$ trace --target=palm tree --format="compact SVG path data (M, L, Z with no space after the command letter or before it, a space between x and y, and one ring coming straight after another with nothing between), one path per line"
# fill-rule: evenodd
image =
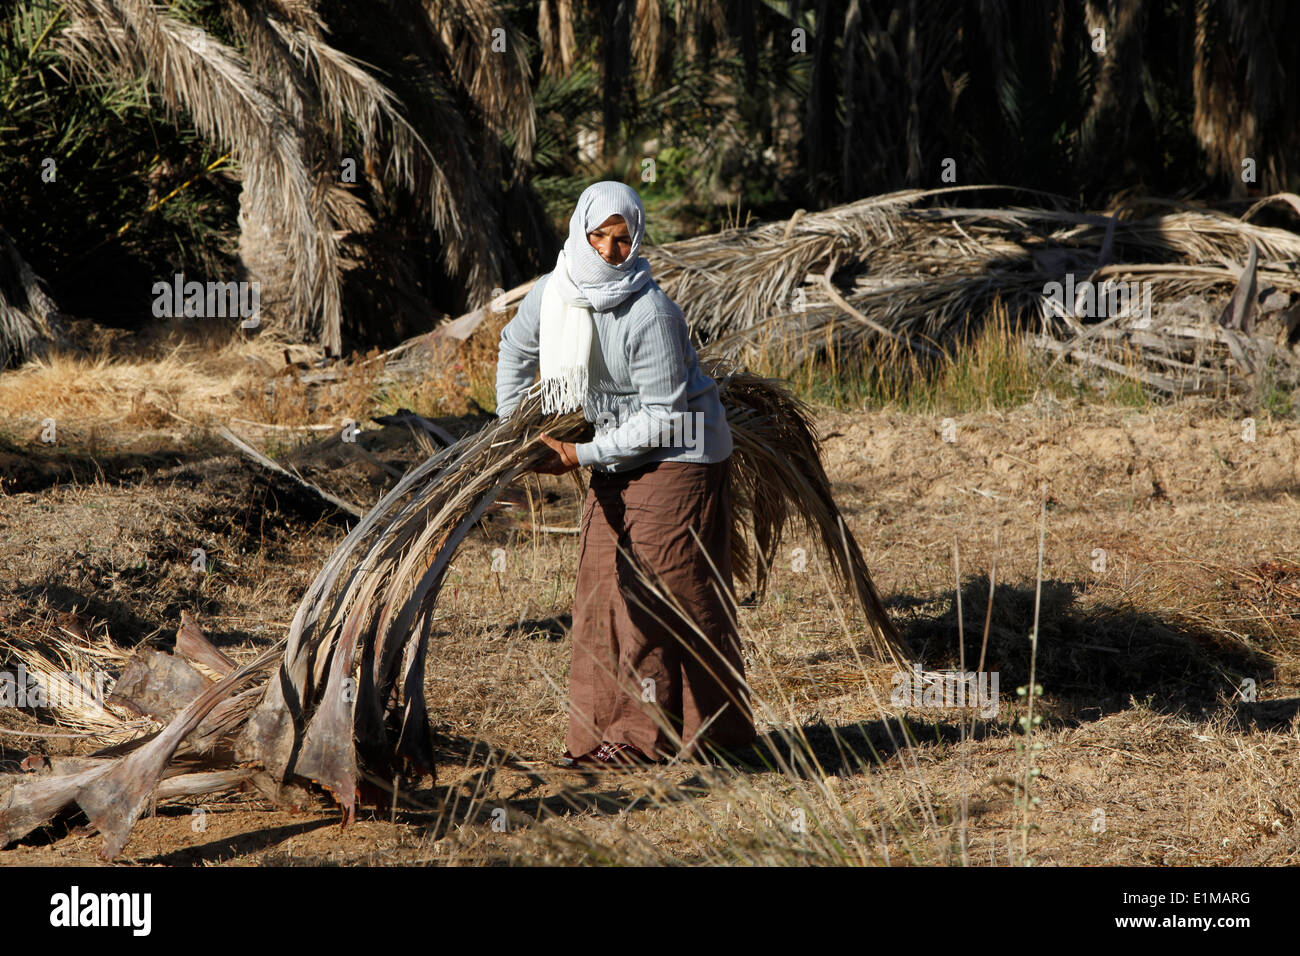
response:
M483 301L497 285L532 267L510 257L520 235L543 247L549 238L537 203L522 186L535 135L526 47L494 5L480 0L384 0L357 11L318 0L203 0L163 7L145 0L65 0L66 17L41 40L74 65L79 82L127 87L144 82L176 123L190 122L204 138L232 154L239 171L239 256L249 278L261 282L263 317L291 337L316 339L335 353L341 348L344 323L344 280L349 258L368 254L388 227L406 230L422 221L450 282L463 290L461 299ZM360 58L359 49L391 67L389 78Z
M286 333L339 349L345 336L374 338L375 325L426 324L434 299L455 309L541 270L554 252L555 236L533 186L559 207L597 170L577 160L576 133L603 134L599 173L631 174L644 138L657 138L678 148L678 190L723 194L739 185L785 203L820 206L907 186L938 186L945 158L956 161L958 182L998 181L1062 192L1097 203L1119 188L1142 186L1157 193L1294 189L1298 108L1287 81L1300 71L1297 48L1282 41L1300 26L1300 7L1285 0L806 0L614 0L537 0L502 6L483 0L379 0L359 5L317 0L187 0L163 6L144 0L17 0L13 31L0 24L0 106L19 112L69 75L46 60L72 61L81 90L148 90L178 130L191 124L207 147L234 157L241 267L262 284L264 316ZM54 334L6 265L0 359L14 360ZM29 263L59 286L31 238L58 215L0 194L0 218ZM7 151L18 149L25 169L52 147L29 138L43 123L0 118ZM807 50L792 50L791 30L803 30ZM1247 159L1256 166L1256 183L1242 182Z
M1243 195L1242 160L1255 159L1257 188L1274 192L1294 186L1294 171L1286 162L1300 141L1293 77L1300 68L1300 51L1283 40L1300 27L1300 8L1283 0L1245 3L1238 0L984 0L855 0L837 5L820 0L811 21L812 89L804 126L806 174L813 194L824 201L838 201L901 187L939 185L943 158L957 160L959 182L991 181L1038 187L1102 201L1117 189L1144 186L1160 193L1207 187Z
M1192 31L1194 44L1193 83L1195 103L1194 130L1206 157L1207 171L1228 177L1236 193L1244 193L1243 160L1255 159L1258 186L1267 193L1295 188L1297 172L1293 158L1300 147L1300 105L1296 93L1296 77L1300 69L1300 52L1294 39L1300 27L1300 8L1286 0L1209 0L1195 5Z
M623 0L600 4L585 0L538 0L537 11L539 91L548 108L538 113L544 127L556 120L582 134L583 145L570 149L569 171L627 177L639 172L643 140L655 140L681 157L687 191L707 199L715 180L727 179L721 194L740 184L772 182L774 167L760 158L774 140L774 103L792 111L803 98L796 78L800 67L781 50L789 41L789 20L776 4L745 0L727 4L714 0ZM568 92L572 110L556 103L554 94L582 70L596 77L597 104ZM548 148L546 172L555 173L555 154ZM570 177L543 176L567 188ZM543 128L543 140L554 135Z

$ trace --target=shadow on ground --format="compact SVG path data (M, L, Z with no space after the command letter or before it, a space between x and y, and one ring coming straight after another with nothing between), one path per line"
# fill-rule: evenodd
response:
M1159 713L1203 716L1224 706L1251 680L1257 688L1274 678L1274 669L1267 655L1225 632L1123 606L1081 602L1082 583L1047 579L1042 586L1035 679L1049 699L1072 704L1075 711L1100 716L1127 708L1134 698ZM1028 683L1035 600L1034 586L997 585L993 598L986 650L982 645L989 595L989 579L982 575L969 577L960 591L967 671L977 671L983 653L983 670L998 673L1003 696ZM950 601L948 609L936 616L915 616L900 623L904 638L927 670L957 669L960 665L956 604Z

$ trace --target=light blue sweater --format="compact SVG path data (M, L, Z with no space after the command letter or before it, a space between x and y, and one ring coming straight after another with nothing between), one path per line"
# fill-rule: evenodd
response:
M575 445L580 464L611 472L624 471L656 461L713 463L727 459L733 450L733 440L715 382L701 371L682 312L652 280L611 311L594 311L593 351L590 366L592 400L584 415L597 426L593 440ZM540 308L547 275L542 277L523 299L514 318L503 329L500 340L496 387L498 416L508 418L538 372ZM608 375L600 375L601 358Z

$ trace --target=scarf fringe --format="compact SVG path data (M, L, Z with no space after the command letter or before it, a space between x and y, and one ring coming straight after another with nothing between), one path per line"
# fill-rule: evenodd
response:
M544 414L558 413L563 414L576 410L583 406L588 384L587 369L581 365L563 370L555 376L542 380L541 386L542 409Z

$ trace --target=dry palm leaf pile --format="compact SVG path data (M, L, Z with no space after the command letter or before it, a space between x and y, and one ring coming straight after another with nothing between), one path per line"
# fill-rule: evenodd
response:
M588 425L580 413L544 420L535 391L512 416L444 448L407 473L353 528L308 588L282 644L239 666L207 642L192 619L183 619L174 654L143 646L132 655L95 637L8 647L33 674L84 673L106 668L117 678L104 705L53 709L65 727L108 747L88 756L40 759L30 772L0 777L0 846L6 846L76 805L103 836L102 856L112 859L124 848L133 825L152 802L251 786L282 806L300 806L309 781L329 790L350 820L364 786L384 787L395 775L434 770L434 755L424 690L424 663L441 583L458 547L498 495L550 452L537 437L543 429L563 440L577 440ZM821 465L820 443L808 410L781 385L713 362L705 365L719 384L733 434L734 553L736 575L763 591L768 567L791 520L800 520L822 542L837 576L864 611L867 643L878 657L902 663L905 656L858 547L840 516Z
M1270 365L1280 384L1300 384L1300 364L1292 347L1300 335L1300 232L1254 223L1263 209L1300 216L1300 197L1286 193L1260 200L1237 216L1210 208L1150 199L1126 199L1107 212L1076 212L1063 207L979 207L944 204L962 193L1006 191L1005 187L975 186L896 192L780 222L736 229L648 249L657 282L684 307L694 333L718 356L746 359L777 344L797 363L833 344L843 355L885 341L927 356L953 352L979 321L1001 307L1038 348L1083 365L1128 375L1164 392L1184 394L1238 388Z

